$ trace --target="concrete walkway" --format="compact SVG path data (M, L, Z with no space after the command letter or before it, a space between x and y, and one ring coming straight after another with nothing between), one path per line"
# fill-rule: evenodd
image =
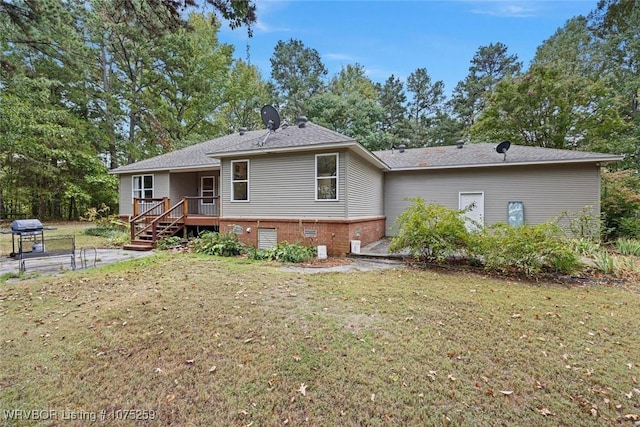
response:
M76 271L88 268L100 266L122 261L154 255L155 251L128 251L121 249L78 249L75 256L76 262ZM55 274L71 270L71 259L70 255L61 256L25 259L26 273L26 278L35 273L39 275L48 274ZM19 261L14 258L4 256L0 258L0 276L7 274L19 274Z

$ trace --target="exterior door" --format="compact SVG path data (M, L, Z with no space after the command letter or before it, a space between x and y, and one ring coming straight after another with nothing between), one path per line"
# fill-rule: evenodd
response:
M479 226L484 226L484 192L461 192L459 195L459 209L466 209L472 205L471 209L464 215L467 217L466 226L469 231L477 230ZM477 225L473 223L477 223Z
M217 201L215 197L218 196L217 176L201 176L201 192L200 213L208 215L217 215Z

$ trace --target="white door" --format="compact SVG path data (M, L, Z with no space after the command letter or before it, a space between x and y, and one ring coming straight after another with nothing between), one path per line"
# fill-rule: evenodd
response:
M465 215L467 218L466 226L469 231L473 231L478 229L478 226L484 225L484 192L461 192L459 195L459 209L466 209L470 206L472 206L470 210ZM477 223L477 226L473 223Z

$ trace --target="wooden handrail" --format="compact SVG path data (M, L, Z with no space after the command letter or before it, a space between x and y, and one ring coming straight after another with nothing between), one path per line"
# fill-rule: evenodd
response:
M138 222L141 220L147 221L148 217L152 216L150 213L155 210L162 206L164 211L164 207L168 198L163 198L158 202L141 213L135 216L129 221L130 225L130 235L132 241L145 230L148 228L143 226L139 231ZM134 199L134 206L137 208L140 199Z

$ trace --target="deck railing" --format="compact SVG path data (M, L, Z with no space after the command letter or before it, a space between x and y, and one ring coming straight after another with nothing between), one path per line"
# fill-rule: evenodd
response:
M219 196L214 197L185 197L179 202L171 206L168 198L156 199L134 199L134 216L130 221L131 241L141 240L143 236L153 244L159 239L173 234L175 230L185 225L188 217L219 217Z

